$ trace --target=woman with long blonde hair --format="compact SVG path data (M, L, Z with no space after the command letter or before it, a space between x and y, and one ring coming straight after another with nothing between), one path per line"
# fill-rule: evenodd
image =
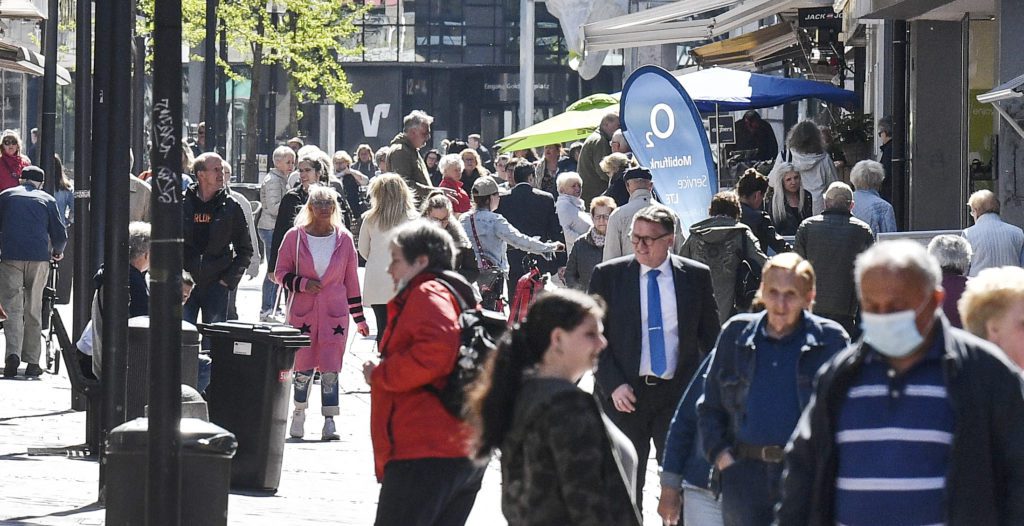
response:
M400 175L392 173L383 173L371 179L368 190L371 205L369 210L363 215L363 221L359 231L358 251L366 261L364 280L363 304L372 307L375 316L377 327L377 341L379 342L387 323L387 313L386 306L395 293L393 282L386 272L391 257L390 244L396 227L417 218L419 214L415 206L413 193Z
M322 411L325 420L321 436L322 441L339 439L333 417L339 414L338 378L347 341L350 316L357 325L357 332L364 336L370 333L364 318L358 275L358 262L352 237L343 222L337 193L329 187L315 184L308 188L309 197L296 216L295 225L284 236L275 272L277 280L291 295L287 322L310 336L310 346L300 349L295 357L294 376L294 400L295 404L290 431L291 437L300 438L304 436L305 409L308 405L308 390L315 371L320 370Z

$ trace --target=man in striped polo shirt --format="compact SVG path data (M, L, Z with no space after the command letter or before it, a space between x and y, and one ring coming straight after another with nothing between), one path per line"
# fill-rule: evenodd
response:
M854 272L862 305L864 337L860 344L838 355L819 376L814 399L808 407L786 451L782 502L776 514L780 525L967 525L1024 524L1024 398L1019 371L994 346L950 326L940 309L944 295L939 265L920 245L906 240L880 243L858 257Z

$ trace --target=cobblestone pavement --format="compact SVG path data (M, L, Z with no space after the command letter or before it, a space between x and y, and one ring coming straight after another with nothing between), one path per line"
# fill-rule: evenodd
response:
M286 444L281 484L274 496L232 493L229 502L229 525L273 524L331 524L367 526L373 523L379 486L374 478L369 428L369 393L360 371L362 362L374 356L373 338L359 338L353 331L341 376L341 415L336 418L340 441L320 442L319 389L312 389L311 410L307 412L306 440L289 439ZM0 379L0 524L43 525L103 525L104 509L97 504L99 464L92 460L62 456L29 456L28 448L52 448L85 443L85 413L70 411L70 386L62 368L60 376L44 374L40 380ZM500 526L506 523L500 512L500 473L497 461L491 461L468 525L473 526ZM240 319L255 320L258 314L261 279L242 282L237 301ZM651 461L645 495L645 524L660 524L655 512L657 491L656 464ZM70 320L70 306L60 306L63 319Z

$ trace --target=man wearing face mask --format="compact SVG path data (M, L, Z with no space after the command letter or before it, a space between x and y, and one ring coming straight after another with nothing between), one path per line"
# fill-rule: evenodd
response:
M855 276L863 312L863 341L837 356L818 376L815 397L804 413L786 452L782 502L776 513L779 525L870 524L909 525L1024 524L1024 399L1019 371L993 345L951 327L940 309L944 295L939 264L920 244L909 241L880 242L857 258Z

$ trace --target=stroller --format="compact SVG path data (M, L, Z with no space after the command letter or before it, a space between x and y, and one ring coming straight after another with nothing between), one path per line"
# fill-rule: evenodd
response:
M544 288L550 277L547 273L542 274L538 265L538 260L533 256L528 255L523 260L523 265L528 272L518 279L516 286L514 300L510 309L509 326L522 322L525 318L529 308L537 296Z

